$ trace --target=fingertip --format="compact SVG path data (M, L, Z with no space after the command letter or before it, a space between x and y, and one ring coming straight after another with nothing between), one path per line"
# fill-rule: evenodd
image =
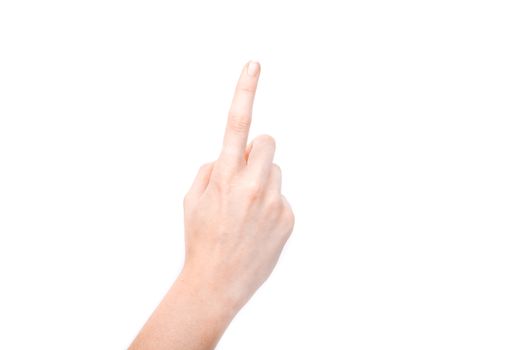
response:
M259 74L260 70L260 64L259 62L254 60L250 60L247 64L247 72L248 76L253 77L257 76Z

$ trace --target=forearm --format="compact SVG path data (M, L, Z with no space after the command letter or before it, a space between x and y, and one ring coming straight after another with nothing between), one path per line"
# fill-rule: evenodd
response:
M129 350L143 350L147 349L164 350L204 350L213 349L239 309L229 300L221 295L220 290L213 290L212 286L207 285L192 276L191 278L183 271L172 286L131 345Z

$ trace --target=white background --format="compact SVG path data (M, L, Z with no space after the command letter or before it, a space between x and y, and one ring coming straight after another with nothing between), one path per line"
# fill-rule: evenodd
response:
M179 272L183 257L182 199L200 164L217 158L233 89L243 64L250 59L260 60L262 69L250 136L268 132L277 139L276 163L283 168L283 191L294 208L296 227L275 271L230 326L217 349L525 349L525 12L521 1L207 1L1 1L0 8L0 349L126 349Z

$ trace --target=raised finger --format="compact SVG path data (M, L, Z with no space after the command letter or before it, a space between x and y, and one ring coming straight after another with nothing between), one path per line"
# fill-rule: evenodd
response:
M249 61L245 66L241 74L237 84L231 106L228 114L228 118L223 141L223 147L219 158L221 161L233 166L242 165L243 163L247 140L252 117L252 110L260 69L260 65L256 62Z

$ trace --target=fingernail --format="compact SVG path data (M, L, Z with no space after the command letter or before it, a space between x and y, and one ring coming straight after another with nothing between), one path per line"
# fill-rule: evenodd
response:
M257 72L258 72L259 64L256 62L250 61L249 65L248 66L247 72L249 76L256 76Z

